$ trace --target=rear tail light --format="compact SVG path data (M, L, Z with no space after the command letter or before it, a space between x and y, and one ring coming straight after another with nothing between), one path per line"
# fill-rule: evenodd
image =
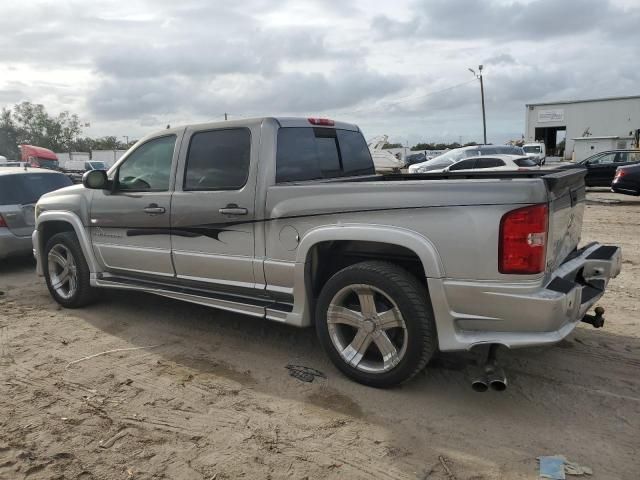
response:
M613 182L615 183L616 182L620 179L626 175L626 171L623 169L618 169L616 172Z
M546 248L548 227L548 208L546 204L539 204L510 211L503 215L500 224L499 251L499 272L505 274L535 274L543 272L545 267Z
M4 219L0 213L0 227L7 227L6 221Z
M325 118L308 118L309 123L313 125L324 126L333 126L336 124L333 120Z

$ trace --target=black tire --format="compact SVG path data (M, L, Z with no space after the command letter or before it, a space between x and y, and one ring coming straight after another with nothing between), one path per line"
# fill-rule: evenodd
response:
M51 295L57 303L66 308L76 308L84 306L92 302L95 297L95 289L90 286L90 272L81 247L75 233L71 232L64 232L53 235L46 243L42 258L42 264L47 286ZM72 256L75 264L76 286L75 292L68 298L61 296L52 285L51 275L49 271L49 263L48 259L50 251L55 247L60 245L64 246Z
M422 370L437 350L438 343L432 308L427 289L410 273L398 265L383 261L365 261L345 268L332 276L323 287L317 302L315 316L316 329L321 345L335 366L347 376L358 382L372 387L385 388L395 386L410 379ZM388 371L372 373L356 368L343 359L331 337L327 320L327 312L334 297L349 286L360 284L369 285L382 292L396 304L403 318L406 328L406 349L400 361Z

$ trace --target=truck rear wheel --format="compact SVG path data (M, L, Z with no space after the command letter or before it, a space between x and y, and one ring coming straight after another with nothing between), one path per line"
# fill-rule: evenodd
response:
M315 318L317 333L323 347L336 367L349 377L360 383L375 387L390 387L408 380L423 369L437 349L437 336L427 290L413 275L395 264L382 261L366 261L347 267L333 275L324 286L318 300Z
M94 290L90 285L90 272L76 235L71 232L62 232L52 236L46 243L42 260L46 283L50 293L56 302L67 308L76 308L89 304L94 298Z

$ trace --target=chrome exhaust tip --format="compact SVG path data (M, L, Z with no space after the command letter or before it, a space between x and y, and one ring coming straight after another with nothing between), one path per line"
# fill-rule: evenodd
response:
M475 392L482 393L487 391L489 387L486 375L482 375L477 377L472 380L471 385L472 388Z
M506 390L507 386L507 380L505 375L503 369L499 367L495 367L490 371L487 372L487 379L488 383L492 390L501 392Z

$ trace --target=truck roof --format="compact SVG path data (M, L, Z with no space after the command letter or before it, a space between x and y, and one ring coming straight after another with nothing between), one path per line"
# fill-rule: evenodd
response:
M281 117L262 117L235 119L226 121L207 122L195 124L188 124L162 130L155 131L140 140L152 137L156 137L163 132L166 134L179 132L184 128L208 129L258 126L267 121L274 121L281 127L305 127L334 128L355 131L360 131L357 125L330 119L333 124L329 125L315 124L311 123L310 119L318 120L320 117Z

